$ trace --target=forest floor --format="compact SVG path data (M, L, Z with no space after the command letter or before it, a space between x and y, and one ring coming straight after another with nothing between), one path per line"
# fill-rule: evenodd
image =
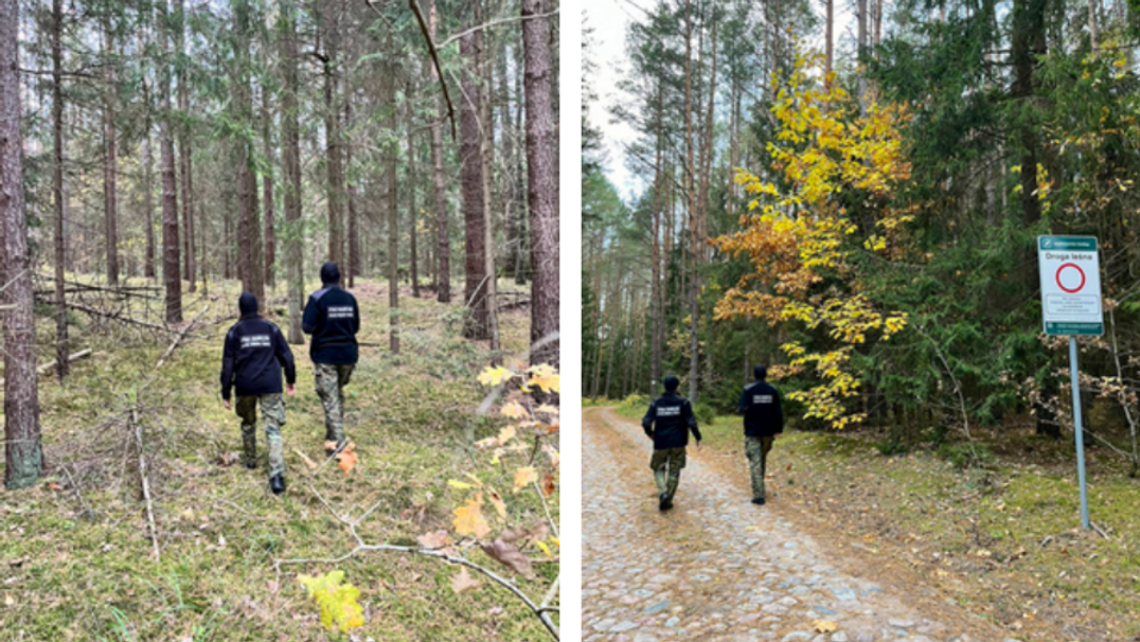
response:
M767 508L831 550L833 558L905 594L927 598L933 606L956 604L962 612L1000 626L1006 638L1047 642L1133 642L1140 639L1140 623L1135 610L1140 587L1140 482L1127 477L1126 468L1103 449L1089 448L1087 457L1091 519L1105 534L1080 529L1078 488L1071 444L1033 435L1029 425L997 434L975 434L987 456L984 467L962 468L953 462L965 446L959 443L936 449L915 447L912 451L885 456L880 449L882 437L870 430L830 433L790 431L777 440L769 459ZM720 417L702 428L706 448L695 458L747 493L748 477L739 417ZM618 412L631 420L645 409L622 406ZM644 484L653 483L646 468Z
M514 466L491 466L471 448L474 441L497 433L503 422L475 412L487 391L475 378L489 363L488 345L462 340L460 302L439 305L430 291L418 300L401 287L402 355L389 354L387 288L382 282L361 279L354 290L363 314L360 341L383 347L362 347L360 363L347 389L346 431L360 460L350 475L330 464L316 472L304 460L323 463L323 413L314 389L307 346L293 346L298 371L297 396L287 398L287 424L282 428L288 491L278 498L268 491L263 427L258 428L259 471L240 466L240 420L222 407L218 383L224 333L237 318L237 283L210 284L208 297L186 294L184 312L188 321L209 307L164 367L154 370L174 335L77 314L72 316L73 350L93 348L94 356L75 363L65 386L46 376L39 381L47 473L36 488L0 493L0 630L5 640L214 641L265 640L541 640L550 637L538 619L509 591L473 572L482 588L458 593L451 586L458 569L437 559L388 551L362 552L339 563L274 564L281 560L341 557L357 544L342 519L364 519L355 530L367 544L417 545L417 536L452 527L453 512L466 494L448 480L462 479L510 489ZM349 636L326 632L296 575L335 571L359 588L366 623ZM128 424L131 408L139 409L160 558L153 559L151 532L140 481L136 432ZM506 353L524 356L529 341L529 311L523 306L500 315ZM539 493L503 493L510 515L520 521L547 521ZM558 574L558 563L535 564L535 579L516 578L517 587L538 601ZM463 541L455 544L472 561L511 578L510 571ZM280 283L266 315L285 329L285 297ZM162 301L134 305L130 316L159 323ZM38 319L39 346L51 346L55 334L47 306ZM557 523L558 492L547 501ZM50 361L49 348L42 348L41 363Z

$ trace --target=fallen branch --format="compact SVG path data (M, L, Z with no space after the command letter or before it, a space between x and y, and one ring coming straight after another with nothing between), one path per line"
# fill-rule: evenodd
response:
M211 305L208 304L196 315L194 319L183 328L156 364L155 370L161 368L178 346L191 328L197 323L198 319L210 309Z
M124 315L125 314L106 311L82 304L71 302L63 302L66 307L84 312L93 315L98 316L163 332L174 332L174 330L161 325L135 319ZM45 300L41 299L40 302L54 305L57 303L53 300Z
M132 422L134 426L139 458L139 471L145 502L155 561L160 560L160 551L156 525L153 512L153 508L146 471L146 464L142 436L142 428L138 420L137 406L131 410Z

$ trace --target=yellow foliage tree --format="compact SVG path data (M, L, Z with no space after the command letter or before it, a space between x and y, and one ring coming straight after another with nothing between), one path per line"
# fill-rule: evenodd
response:
M750 318L767 320L771 324L798 320L812 330L823 327L834 342L833 349L812 353L795 341L780 347L791 360L788 367L773 370L775 377L813 367L822 383L808 390L794 392L788 397L806 403L805 417L817 417L838 428L863 420L863 415L846 412L843 400L858 393L859 383L848 365L852 352L875 332L882 341L904 329L906 313L883 313L866 298L851 256L858 246L851 238L863 226L866 237L861 247L891 260L905 250L905 223L913 219L913 211L891 208L891 199L898 186L909 179L910 171L901 131L910 118L904 105L879 105L873 98L863 111L832 76L822 78L823 56L817 53L797 54L794 69L771 107L779 127L775 139L768 144L770 174L781 176L786 189L740 168L735 179L753 197L746 214L739 217L742 230L710 240L721 253L749 258L756 270L746 275L718 301L714 319Z

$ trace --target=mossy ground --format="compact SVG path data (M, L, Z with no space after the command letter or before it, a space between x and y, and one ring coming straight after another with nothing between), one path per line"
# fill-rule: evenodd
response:
M222 335L236 318L237 283L210 284L210 298L185 295L185 318L192 318L209 303L204 323L161 370L152 370L171 337L72 314L74 349L93 348L95 356L76 363L65 387L46 377L40 379L43 432L49 472L35 488L0 493L3 534L0 551L0 637L16 640L334 640L348 636L326 633L295 575L340 570L360 589L366 624L352 633L358 640L541 640L549 634L509 592L476 575L483 588L457 595L450 580L457 570L436 560L391 553L366 553L338 564L316 563L273 567L276 559L339 557L352 549L355 541L304 482L311 472L297 451L320 463L323 458L323 413L315 392L306 346L293 346L298 365L297 396L287 398L288 418L283 433L289 490L282 498L268 493L263 433L258 435L262 470L220 464L224 454L241 450L239 421L222 407L218 389ZM532 492L510 493L514 461L491 467L486 454L471 449L472 441L497 433L501 422L474 414L486 391L474 378L489 361L487 345L462 340L459 303L445 305L401 291L402 352L398 359L389 354L387 291L381 282L360 280L356 289L364 321L361 341L384 346L362 348L361 361L348 389L346 430L357 446L359 465L349 476L329 465L311 483L338 513L354 518L378 501L380 505L357 530L368 543L411 543L421 533L451 526L452 510L470 494L447 484L469 473L502 491L511 519L525 525L546 520L541 500ZM139 400L162 559L153 560L132 432L125 423L139 384L156 375ZM501 317L505 351L525 354L530 320L524 308ZM537 580L517 579L524 591L539 599L559 572L557 563L536 565ZM55 325L48 317L38 319L42 362L47 362ZM268 316L284 328L284 293L280 285L268 304ZM471 559L507 576L509 572L474 547L463 550ZM162 301L151 301L149 320L158 320ZM547 501L557 521L558 492Z

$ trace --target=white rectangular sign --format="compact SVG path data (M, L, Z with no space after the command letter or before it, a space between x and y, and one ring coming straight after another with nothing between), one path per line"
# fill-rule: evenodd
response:
M1047 335L1103 335L1103 330L1098 246L1096 237L1064 236L1039 236L1038 241L1039 263L1044 330Z

